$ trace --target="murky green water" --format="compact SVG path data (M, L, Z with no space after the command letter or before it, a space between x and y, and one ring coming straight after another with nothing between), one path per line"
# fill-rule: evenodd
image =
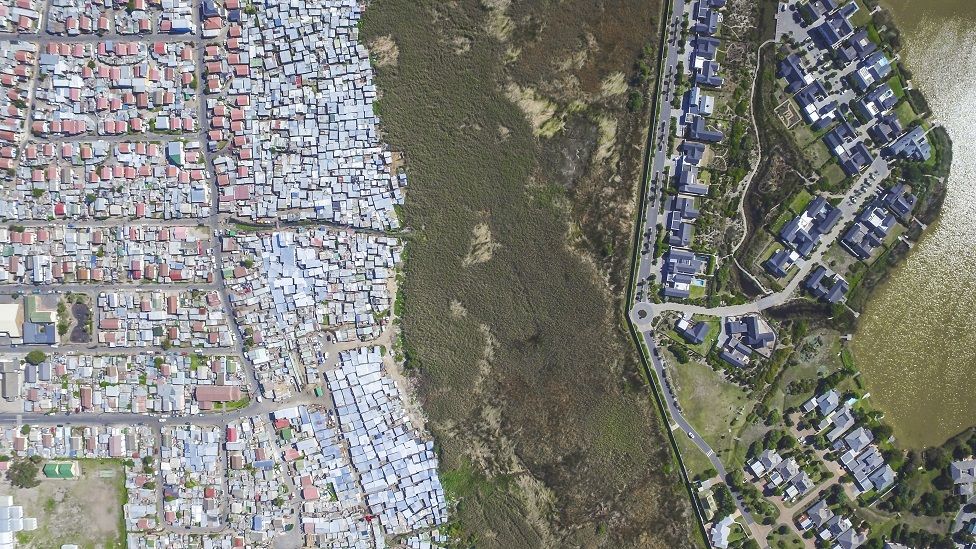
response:
M903 59L914 75L914 84L925 93L938 121L946 127L954 142L954 161L943 216L893 274L889 282L878 291L865 312L852 348L875 404L885 412L903 446L935 445L976 422L976 239L976 8L973 0L886 0L903 33Z

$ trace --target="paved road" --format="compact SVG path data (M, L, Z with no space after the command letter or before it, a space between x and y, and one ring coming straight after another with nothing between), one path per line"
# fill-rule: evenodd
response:
M668 162L669 151L667 145L674 114L671 102L675 94L675 79L679 57L679 41L681 37L681 17L686 7L686 0L674 0L673 9L667 28L667 35L665 40L667 51L662 68L663 74L659 75L662 83L660 96L653 99L660 102L657 119L652 122L652 137L649 141L652 148L652 157L650 165L651 182L644 209L644 224L647 236L640 245L648 243L647 252L642 254L638 267L639 280L645 280L655 271L653 246L656 239L656 227L659 221L660 211L663 206L661 202L661 189L668 183L664 178L664 170Z
M714 307L708 307L675 302L661 303L644 302L636 304L630 318L643 330L649 328L657 316L664 312L671 311L687 314L703 314L717 316L737 316L760 312L769 308L785 304L794 298L800 285L814 267L822 262L824 256L831 247L839 245L838 241L842 233L860 210L881 190L881 183L890 173L888 163L879 155L872 164L843 197L837 206L841 213L841 217L830 233L822 237L821 243L809 259L800 260L798 270L785 288L781 291L767 295L755 301L737 305Z

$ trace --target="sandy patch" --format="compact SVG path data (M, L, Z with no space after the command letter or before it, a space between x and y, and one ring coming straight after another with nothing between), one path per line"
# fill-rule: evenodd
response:
M514 29L514 24L507 12L512 0L482 0L482 5L487 12L487 20L486 22L488 34L501 42L507 42L511 36Z
M500 245L493 241L489 226L483 222L474 227L472 239L467 256L463 259L462 264L465 267L486 262L490 260L494 252Z
M505 91L507 97L521 109L532 127L534 135L538 137L552 137L564 127L565 123L558 113L557 104L539 95L532 88L523 88L514 83L509 83Z
M399 49L396 43L393 39L392 35L387 35L378 38L369 44L369 49L374 57L376 66L383 67L396 66L399 54Z
M601 115L597 118L598 130L597 148L593 158L594 164L599 164L608 159L614 156L615 151L617 128L617 119L605 115Z
M611 74L604 79L601 84L601 90L604 96L609 97L621 95L627 92L628 86L624 73L619 71Z
M463 318L467 316L468 312L461 302L455 299L450 302L450 311L452 315L456 318Z

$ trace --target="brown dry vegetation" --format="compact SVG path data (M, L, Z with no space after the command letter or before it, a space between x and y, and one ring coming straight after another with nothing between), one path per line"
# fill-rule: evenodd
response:
M445 487L458 504L455 514L457 538L479 547L686 547L694 545L691 510L649 392L639 372L636 353L622 323L620 298L627 277L630 241L648 112L628 113L628 91L647 90L631 81L642 48L656 42L661 4L644 0L535 2L374 0L365 13L364 38L389 37L399 50L397 63L378 67L378 83L383 94L378 107L389 143L406 154L410 183L403 214L410 229L400 303L407 365L414 374L438 445Z

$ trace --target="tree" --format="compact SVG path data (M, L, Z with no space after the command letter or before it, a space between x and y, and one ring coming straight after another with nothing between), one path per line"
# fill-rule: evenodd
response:
M8 470L7 477L13 485L19 488L32 488L37 486L41 483L36 478L38 470L37 465L28 460L17 460Z
M45 353L39 350L33 350L26 355L25 360L32 365L38 365L45 361L47 357Z
M882 442L888 440L894 432L890 425L883 423L882 424L872 428L871 431L874 432L874 437Z
M632 90L629 95L627 103L627 107L630 112L637 112L642 110L644 105L644 98L641 92L636 90Z

